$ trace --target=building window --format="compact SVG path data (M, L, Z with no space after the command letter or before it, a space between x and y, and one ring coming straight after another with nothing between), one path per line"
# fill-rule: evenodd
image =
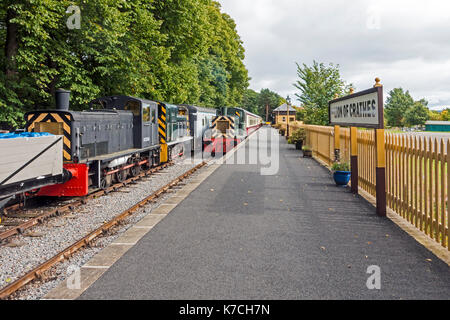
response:
M285 122L286 122L286 117L282 117L282 121Z
M291 121L295 121L295 117L290 117L289 120Z

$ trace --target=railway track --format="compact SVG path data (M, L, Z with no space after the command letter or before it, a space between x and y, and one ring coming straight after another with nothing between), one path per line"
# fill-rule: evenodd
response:
M142 200L138 202L98 228L91 232L57 254L50 259L33 269L12 283L0 290L0 299L6 299L19 290L36 279L42 279L45 272L49 270L58 263L64 261L83 248L89 246L92 241L106 233L115 226L130 215L162 195L198 170L208 163L204 161L173 180Z
M46 211L45 212L28 214L20 211L22 210L18 204L15 204L5 209L7 213L4 218L3 223L12 224L11 227L4 231L0 231L0 245L5 243L7 239L20 234L33 227L41 224L50 218L63 215L71 212L76 208L84 204L86 204L89 199L93 199L117 190L142 178L156 173L173 164L173 162L169 162L162 165L152 168L126 180L115 184L105 189L97 190L84 197L71 202ZM20 221L26 219L25 223Z

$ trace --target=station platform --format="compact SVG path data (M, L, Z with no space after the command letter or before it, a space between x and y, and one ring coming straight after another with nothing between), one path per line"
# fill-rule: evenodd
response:
M261 175L262 164L222 164L194 190L82 293L79 299L318 299L448 299L450 295L450 267L387 218L378 217L373 206L363 199L350 193L349 188L336 187L329 171L312 159L302 157L301 152L286 143L285 138L276 136L279 141L279 170L273 175ZM380 289L367 289L367 281L371 274L367 273L368 267L374 265L380 268ZM249 140L259 138L255 134L241 147L250 152L255 152ZM260 132L274 130L263 126Z

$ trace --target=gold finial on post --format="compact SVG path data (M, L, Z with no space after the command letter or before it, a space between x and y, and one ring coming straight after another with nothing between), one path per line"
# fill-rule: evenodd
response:
M352 86L350 89L350 95L353 94L354 94L354 89Z
M382 84L380 82L380 78L376 77L375 80L376 83L375 83L374 87L382 87Z
M337 93L335 93L334 98L335 99L339 98L339 94Z

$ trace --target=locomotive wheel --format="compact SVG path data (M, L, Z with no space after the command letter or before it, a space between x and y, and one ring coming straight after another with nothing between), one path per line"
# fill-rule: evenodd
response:
M139 166L134 166L130 168L130 173L132 177L134 177L138 175L139 175L140 171L141 171L141 167Z
M108 183L106 179L107 178L102 178L100 182L100 188L102 189L106 189L108 187Z
M125 181L126 177L126 174L124 170L121 170L116 173L116 178L118 182L122 182Z

